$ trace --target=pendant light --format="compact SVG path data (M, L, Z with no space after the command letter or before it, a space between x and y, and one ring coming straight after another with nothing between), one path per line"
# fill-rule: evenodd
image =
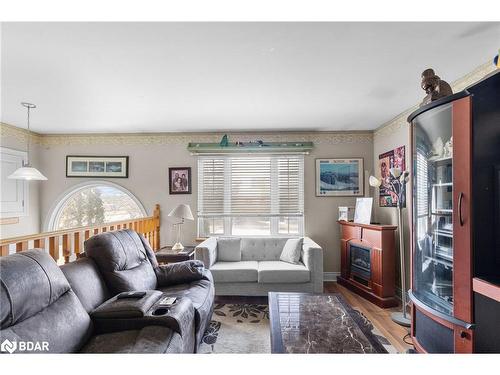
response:
M35 106L37 105L29 103L23 102L20 104L26 108L27 108L27 125L28 129L27 154L27 159L25 163L23 160L23 166L14 171L11 175L8 176L9 179L28 180L47 180L47 178L39 171L35 168L31 166L30 161L30 141L31 137L30 128L30 110L37 107Z

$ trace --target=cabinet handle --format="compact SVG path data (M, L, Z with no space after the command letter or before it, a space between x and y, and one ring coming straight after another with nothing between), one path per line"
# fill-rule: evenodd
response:
M464 196L463 192L460 192L458 202L458 206L459 220L460 226L463 226L462 210L462 206L463 196Z

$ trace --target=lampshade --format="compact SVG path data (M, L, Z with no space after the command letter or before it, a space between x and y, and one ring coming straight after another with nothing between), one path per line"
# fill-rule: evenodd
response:
M374 176L370 176L369 178L369 182L370 186L375 187L379 187L381 185L381 181L377 178Z
M24 102L20 104L27 109L27 127L28 131L27 142L27 158L26 162L23 161L22 167L15 170L12 174L8 176L8 179L28 180L48 180L41 172L34 168L30 164L30 141L31 137L30 130L30 110L36 108L35 104Z
M392 168L390 168L390 172L393 177L395 178L399 178L401 176L402 172L400 168L396 167Z
M180 204L172 210L168 215L168 216L182 219L194 220L194 218L191 211L190 206L186 204Z
M39 171L35 168L32 167L28 165L29 166L24 166L15 170L12 174L8 176L8 179L35 180L47 180L47 177L46 177Z

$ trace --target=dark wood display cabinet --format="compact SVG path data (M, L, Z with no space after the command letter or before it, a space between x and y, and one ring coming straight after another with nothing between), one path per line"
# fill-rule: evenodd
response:
M500 352L500 73L497 72L463 91L441 99L420 108L409 116L411 155L411 179L412 203L409 208L411 235L411 288L409 294L412 305L412 317L411 334L417 352L441 353Z

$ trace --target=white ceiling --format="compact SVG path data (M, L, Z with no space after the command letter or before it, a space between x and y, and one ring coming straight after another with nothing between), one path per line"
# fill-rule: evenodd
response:
M25 111L19 102L30 101L39 106L32 114L32 130L45 133L135 132L286 130L363 130L376 128L420 100L425 94L420 88L420 72L432 66L441 77L451 83L497 54L500 43L500 23L3 23L2 27L1 76L1 121L25 128Z

